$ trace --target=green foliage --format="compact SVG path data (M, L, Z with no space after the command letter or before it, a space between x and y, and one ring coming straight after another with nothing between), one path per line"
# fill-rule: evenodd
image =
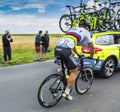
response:
M35 51L29 50L24 50L18 49L12 52L12 63L10 64L6 64L5 66L17 65L22 64L31 63L35 61L33 61L35 56ZM47 54L47 59L46 60L49 60L54 59L54 51L52 47L50 50L49 48L49 52ZM3 55L0 55L0 67L4 66L3 61L4 63L3 59ZM44 60L46 59L42 59L42 61L46 61ZM1 51L0 54L3 54Z
M7 66L16 65L30 63L35 62L33 61L35 57L34 41L31 41L31 43L27 43L26 38L28 37L32 37L28 39L31 39L35 37L35 34L12 34L14 38L15 41L14 42L12 45L13 45L12 48L12 64L7 63L5 66L3 63L4 62L3 58L2 43L0 46L0 67ZM54 59L54 49L56 42L57 38L59 38L63 36L63 34L50 34L50 40L51 42L49 48L49 53L48 51L46 60L49 60ZM22 38L22 43L19 39ZM2 35L3 34L0 34L0 39ZM45 61L45 59L42 59L42 61ZM20 41L20 46L19 44ZM19 37L20 35L20 38ZM18 41L17 39L18 38Z
M2 43L1 41L0 50L0 67L15 65L30 63L35 62L33 61L35 57L34 41L31 40L31 39L35 37L35 34L12 34L12 37L13 35L15 41L14 42L13 44L12 42L12 62L11 64L7 63L5 66L3 63L4 62L3 57ZM49 48L49 52L45 55L47 55L46 59L42 59L42 61L44 61L54 59L54 49L57 38L59 38L63 36L63 34L50 34L50 43L51 41ZM30 40L33 42L29 43L24 43L26 42L26 38L28 37L30 38L28 38L30 42ZM0 39L2 36L2 34L0 34ZM20 42L20 46L19 44L18 42ZM22 43L21 41L22 39Z

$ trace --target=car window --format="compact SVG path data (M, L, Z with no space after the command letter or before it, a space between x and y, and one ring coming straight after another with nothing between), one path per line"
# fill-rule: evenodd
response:
M109 45L114 44L114 36L112 35L100 35L102 36L98 36L95 41L96 44L99 45Z
M114 40L115 44L120 44L120 35L114 35Z

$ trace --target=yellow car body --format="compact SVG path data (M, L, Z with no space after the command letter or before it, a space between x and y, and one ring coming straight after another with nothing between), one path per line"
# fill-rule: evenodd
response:
M94 46L94 59L97 59L99 56L99 62L94 68L95 71L99 71L99 76L106 78L111 77L113 74L115 70L116 69L120 67L120 31L114 32L116 31L110 31L106 32L90 32L93 34L91 35ZM78 52L84 54L85 56L89 56L90 52L89 54L89 48L85 42L84 40L80 45L76 47ZM88 61L84 61L88 63L88 62L92 60L86 60Z

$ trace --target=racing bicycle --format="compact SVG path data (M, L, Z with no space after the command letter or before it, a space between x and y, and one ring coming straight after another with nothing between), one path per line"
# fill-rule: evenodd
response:
M79 17L81 10L82 7L80 6L75 7L70 5L65 6L69 9L69 14L66 14L62 15L59 21L59 26L61 30L61 31L65 33L66 32L71 28L76 26L76 25L79 21Z
M55 106L61 99L62 98L62 94L65 90L67 84L67 80L69 77L69 72L66 72L66 68L67 69L64 65L64 64L63 60L59 57L55 57L58 59L56 60L61 60L58 62L60 62L62 69L62 71L58 73L55 73L50 75L42 81L42 82L39 87L38 92L38 101L41 106L48 108ZM75 89L77 93L81 95L86 93L91 87L93 82L94 76L93 71L93 67L98 63L98 59L95 59L95 63L96 62L93 66L84 66L84 62L83 64L84 59L92 59L89 57L85 57L84 55L80 55L80 56L78 63L78 69L79 71L77 77L75 81Z
M111 29L114 30L120 30L120 2L111 3L110 1L109 6L109 7L106 6L101 9L99 13L99 20L103 21L104 26L102 28L99 24L99 29L101 29L101 31L105 31L106 29L106 31Z
M87 5L83 4L85 5L81 5L76 7L67 5L66 7L69 9L69 14L66 14L62 15L59 21L59 26L62 32L66 33L69 29L77 26L79 22L83 19L87 19L91 26L90 30L101 30L97 28L99 27L97 26L103 27L104 25L102 21L103 20L98 19L99 12L100 11L96 9L96 6L93 6L93 8L86 8ZM101 7L101 4L98 5ZM92 10L92 12L89 11Z

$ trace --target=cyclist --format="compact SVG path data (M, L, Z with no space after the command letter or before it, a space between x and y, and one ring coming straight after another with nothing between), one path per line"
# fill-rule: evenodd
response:
M66 66L70 72L70 76L67 81L67 85L65 91L62 95L65 99L70 100L74 99L73 98L70 94L70 91L74 82L75 82L76 76L78 73L77 64L74 59L73 55L72 51L73 52L79 56L80 56L77 51L75 47L75 46L79 45L77 44L83 40L85 40L88 44L90 48L90 57L93 57L94 48L91 37L90 38L90 34L89 32L90 26L89 22L85 19L82 19L78 25L78 27L72 28L62 37L64 38L59 39L56 46L55 50L54 54L55 52L55 57L59 56L64 62Z

